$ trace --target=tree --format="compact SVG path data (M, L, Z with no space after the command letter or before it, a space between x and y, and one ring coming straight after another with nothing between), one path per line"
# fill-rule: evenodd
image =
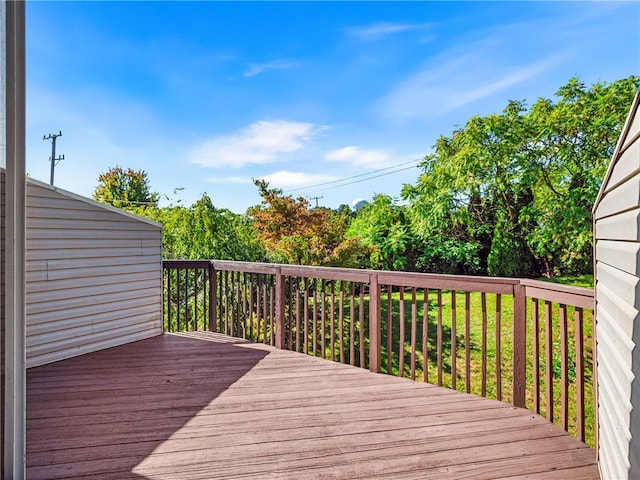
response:
M403 198L409 201L408 213L414 233L424 242L450 243L456 249L476 248L478 267L491 275L534 276L545 274L589 272L591 268L592 234L591 209L632 99L640 82L635 76L609 84L599 83L588 89L575 78L559 89L557 103L541 98L528 111L523 101L511 101L500 114L472 118L449 137L439 137L434 152L421 163L423 171L415 185L404 185Z
M128 209L134 209L141 206L151 206L156 207L159 199L159 194L151 191L146 171L129 168L125 171L122 167L117 166L98 176L98 184L94 190L93 197L97 201L111 205L119 208Z
M160 208L140 207L135 212L163 224L163 257L173 259L211 259L249 261L265 261L265 250L252 227L249 217L236 214L226 209L216 209L208 195L204 194L199 200L189 207L175 206Z
M351 218L343 212L335 212L322 208L310 209L307 200L301 197L295 198L283 195L281 189L271 188L267 182L260 180L254 180L262 199L261 205L251 207L247 212L266 249L269 261L294 264L352 267L358 266L363 249L357 240L346 238L345 233Z
M397 205L392 197L382 194L374 195L373 201L364 205L357 213L347 232L347 237L360 239L362 243L370 248L370 267L391 270L413 270L415 266L413 256L413 247L414 241L407 221L405 217L405 208Z

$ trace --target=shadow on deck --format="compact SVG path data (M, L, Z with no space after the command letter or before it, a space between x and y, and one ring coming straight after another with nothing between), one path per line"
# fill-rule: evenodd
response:
M27 381L27 476L31 479L75 478L110 479L167 479L271 478L288 479L341 478L437 479L448 478L599 478L593 450L539 416L511 405L371 372L362 369L206 332L164 335L29 370Z

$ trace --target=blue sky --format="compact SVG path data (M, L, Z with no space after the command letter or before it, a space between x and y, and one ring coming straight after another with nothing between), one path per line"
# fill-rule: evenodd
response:
M415 183L418 175L417 161L429 153L439 135L448 135L472 116L500 112L510 98L531 104L539 97L550 97L574 75L589 85L640 74L640 2L499 2L27 2L27 169L30 176L48 183L51 146L42 136L62 130L55 153L66 155L55 171L55 186L90 197L100 173L118 165L147 171L153 190L163 194L163 204L182 202L188 206L206 192L217 206L241 213L261 201L251 178L266 179L273 186L331 208L382 192L398 198L404 183Z

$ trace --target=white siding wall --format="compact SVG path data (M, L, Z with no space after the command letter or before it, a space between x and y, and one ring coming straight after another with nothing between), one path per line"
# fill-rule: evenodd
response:
M40 365L149 337L162 333L162 284L161 225L29 179L27 189L27 368Z
M637 95L594 209L595 227L598 404L599 434L599 464L603 479L640 479L640 138L640 124L639 99Z

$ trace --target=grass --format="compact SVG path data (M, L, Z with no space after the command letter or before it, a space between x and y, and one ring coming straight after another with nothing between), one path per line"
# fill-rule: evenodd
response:
M581 287L588 288L593 288L594 284L594 279L592 274L586 274L582 275L562 276L549 277L551 278L543 277L539 278L539 280L568 285Z

